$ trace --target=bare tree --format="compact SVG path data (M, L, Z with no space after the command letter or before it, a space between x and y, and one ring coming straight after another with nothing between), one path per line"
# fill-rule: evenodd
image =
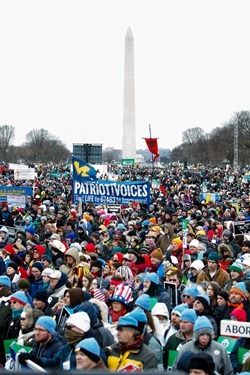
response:
M113 162L113 161L118 159L118 154L117 150L116 150L113 148L108 148L103 151L103 161L104 163L108 163L109 164Z
M196 128L187 129L187 130L183 132L182 139L183 143L195 143L199 140L204 138L205 137L205 133L203 129L199 127L194 127Z
M15 129L13 126L9 125L2 125L4 126L0 126L0 155L1 159L6 161L6 157L7 151L10 146L12 141L14 140L15 134Z
M33 130L26 135L26 142L24 145L26 149L26 158L33 162L41 161L46 162L51 161L55 162L64 161L70 158L71 155L70 152L62 142L56 137L52 135L45 129L38 130Z

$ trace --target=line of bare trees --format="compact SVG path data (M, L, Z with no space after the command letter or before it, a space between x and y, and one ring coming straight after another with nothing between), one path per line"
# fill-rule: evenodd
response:
M238 123L238 162L239 166L245 166L250 164L250 111L242 111L234 114L232 118L221 126L213 129L211 133L206 133L202 128L198 127L190 128L183 132L183 143L172 150L171 157L171 161L187 162L189 164L200 163L217 165L227 161L232 165L234 160L234 126ZM13 146L13 142L15 137L15 128L10 125L0 126L0 161L5 162L11 162L15 163L18 160L28 163L39 162L55 162L53 163L65 162L71 158L71 153L63 143L58 138L51 134L46 130L42 129L29 131L26 136L26 141L22 144L18 146ZM105 162L110 162L118 157L117 150L110 148L103 152L103 158Z
M183 143L173 149L171 157L172 161L186 162L189 164L200 163L217 165L227 161L232 165L234 160L234 128L235 124L238 124L238 166L245 166L250 164L250 111L242 111L234 114L231 119L220 127L214 128L210 134L206 133L202 128L198 127L189 129L183 132Z
M21 159L24 163L44 162L42 163L52 162L57 163L66 161L71 158L71 153L63 143L56 137L51 134L45 129L33 130L27 133L25 142L18 146L14 146L13 142L15 138L15 128L9 125L0 126L0 162L10 162L14 163Z

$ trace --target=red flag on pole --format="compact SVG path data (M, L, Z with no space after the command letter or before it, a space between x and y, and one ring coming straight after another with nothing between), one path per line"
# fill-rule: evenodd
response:
M154 163L159 156L160 156L158 152L158 145L157 138L145 138L146 143L149 151L154 155L155 155L153 159L153 161Z

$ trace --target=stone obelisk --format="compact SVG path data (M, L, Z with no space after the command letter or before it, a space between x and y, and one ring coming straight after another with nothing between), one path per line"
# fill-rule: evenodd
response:
M135 116L135 98L134 75L134 40L132 32L129 26L125 38L125 45L124 68L124 86L123 109L123 127L122 150L122 159L135 159L136 153L136 139Z

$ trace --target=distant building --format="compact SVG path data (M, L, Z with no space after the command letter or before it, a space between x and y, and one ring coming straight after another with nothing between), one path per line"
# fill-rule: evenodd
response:
M74 143L73 146L73 156L87 163L94 164L102 164L102 144L84 144Z

